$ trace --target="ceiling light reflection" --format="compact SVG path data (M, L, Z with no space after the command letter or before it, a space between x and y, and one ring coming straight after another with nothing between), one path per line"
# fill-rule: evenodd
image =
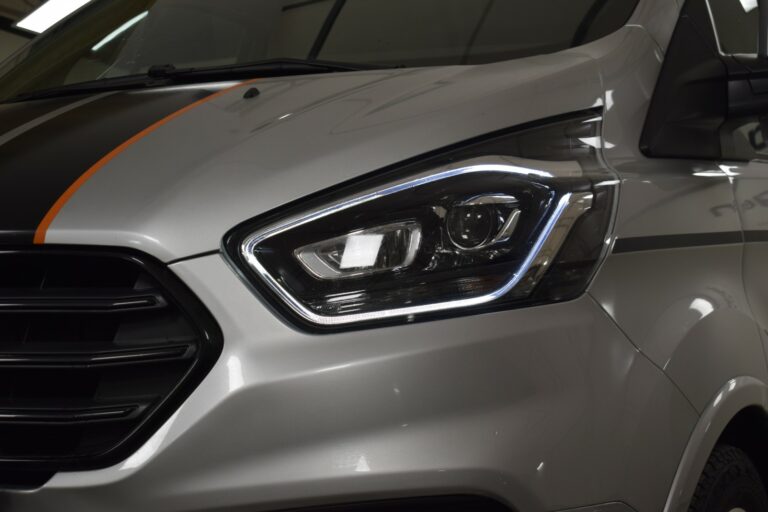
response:
M740 0L740 2L745 12L748 13L758 8L758 0Z
M138 468L150 460L159 449L168 434L180 411L176 411L171 417L144 445L120 466L120 470L125 470Z
M146 18L149 13L148 11L144 11L144 12L136 16L130 20L126 22L104 38L98 43L92 47L91 51L97 51L115 39L120 35L141 21Z
M227 364L229 383L229 393L236 391L244 386L244 379L241 360L236 356L232 356L228 359Z
M690 309L699 313L702 319L714 312L715 308L713 304L709 301L701 298L697 298L690 304Z
M49 0L25 18L18 22L16 26L23 29L37 33L42 33L92 0Z

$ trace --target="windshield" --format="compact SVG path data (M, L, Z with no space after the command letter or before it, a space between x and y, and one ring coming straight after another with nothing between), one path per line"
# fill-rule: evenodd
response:
M367 67L405 67L479 64L559 51L603 37L625 24L639 0L94 0L0 66L0 101L22 94L76 84L145 74L156 67L207 68L284 59L295 59L363 65Z

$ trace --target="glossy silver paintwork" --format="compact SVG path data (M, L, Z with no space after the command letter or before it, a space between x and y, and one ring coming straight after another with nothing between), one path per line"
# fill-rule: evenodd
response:
M664 511L685 512L711 448L734 415L747 406L766 407L765 398L768 380L759 319L765 310L755 295L766 291L757 284L765 276L760 244L720 246L611 255L589 291L643 353L668 375L700 414L668 498ZM729 162L663 161L646 159L637 145L653 90L651 68L661 66L660 50L636 45L625 53L632 56L624 63L616 63L614 78L606 82L606 88L627 91L626 101L615 101L616 108L607 111L604 137L615 146L605 150L606 157L621 177L621 201L614 237L621 238L699 233L739 232L743 229L761 229L745 213L745 202L763 189L742 179L744 164ZM768 166L752 163L753 178L768 171ZM759 209L750 215L761 216Z
M426 148L439 148L481 134L540 118L588 108L601 102L600 76L595 62L575 50L571 55L558 54L486 66L374 71L346 74L262 80L257 84L262 93L253 100L243 99L243 90L235 90L178 117L117 157L83 186L55 220L48 233L47 242L132 246L169 261L218 248L224 233L245 220L328 187L425 152ZM182 146L183 152L170 150Z
M745 230L749 232L761 231L768 232L768 161L755 161L754 162L733 164L733 168L735 187L735 202ZM768 239L763 242L756 242L745 245L744 254L744 279L746 291L767 350L768 348L768 273L766 263L768 259Z
M699 411L728 379L742 375L751 375L768 383L762 349L742 280L742 244L612 255L603 267L590 292L636 344L656 365L665 370ZM606 76L606 89L613 92L613 107L606 111L604 138L614 147L606 147L605 156L621 178L621 200L614 233L615 238L741 231L740 217L734 208L734 170L729 162L664 161L647 159L640 151L638 143L653 90L651 69L660 69L659 49L636 33L623 40L625 61L607 64L613 72ZM616 91L623 92L628 101L616 99ZM726 351L724 337L732 344Z
M172 265L174 270L190 285L222 323L226 344L221 360L207 380L148 447L121 466L99 472L60 474L41 492L13 497L11 510L92 512L108 502L114 511L224 510L237 505L253 504L252 510L279 509L288 506L400 495L478 492L499 497L526 511L538 512L621 499L640 510L660 510L697 414L663 374L640 354L589 297L565 304L439 322L318 337L295 332L257 302L218 255ZM648 409L665 412L650 415Z
M586 295L569 303L322 337L302 334L286 324L241 282L217 254L179 262L170 267L202 298L224 328L225 352L205 382L147 445L119 466L100 471L59 474L40 491L4 495L0 508L14 512L193 511L235 512L416 495L475 493L497 497L524 512L579 509L572 512L683 512L714 442L736 412L746 406L767 407L765 347L768 310L765 265L768 244L727 245L609 255ZM240 222L336 184L431 150L502 128L594 106L604 106L603 156L622 181L615 226L608 247L618 238L767 229L766 210L746 206L768 188L766 162L737 166L730 162L652 161L641 155L637 143L681 3L675 0L643 0L628 27L595 43L558 54L484 66L394 70L262 80L258 100L243 100L241 91L232 91L168 124L111 162L81 189L53 223L48 242L134 246L169 262L219 248L222 235Z
M666 49L677 21L679 12L682 7L683 0L653 0L649 1L641 1L632 18L629 20L628 25L639 27L647 32L656 42L662 49Z
M726 381L734 377L748 375L768 383L763 348L744 293L741 278L742 246L738 244L731 246L653 251L610 256L590 292L617 321L627 335L656 365L664 370L700 412Z

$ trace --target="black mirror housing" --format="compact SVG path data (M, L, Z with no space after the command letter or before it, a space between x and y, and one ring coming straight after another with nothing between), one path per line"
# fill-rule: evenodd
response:
M768 0L758 0L759 18L759 31L758 52L758 56L763 59L768 60Z
M641 139L641 149L647 157L670 158L748 160L754 158L754 153L733 150L734 146L728 139L740 123L756 125L761 133L759 139L765 140L768 133L768 0L759 0L760 16L760 38L758 55L726 55L721 52L707 0L687 0L670 43Z

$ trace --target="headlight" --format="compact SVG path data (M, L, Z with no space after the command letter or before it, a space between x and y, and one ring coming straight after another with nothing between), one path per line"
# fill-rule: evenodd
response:
M604 251L611 218L617 181L600 161L600 116L592 111L468 143L349 184L285 210L243 224L226 237L227 254L246 279L285 314L307 329L326 330L410 321L573 299L583 293Z

